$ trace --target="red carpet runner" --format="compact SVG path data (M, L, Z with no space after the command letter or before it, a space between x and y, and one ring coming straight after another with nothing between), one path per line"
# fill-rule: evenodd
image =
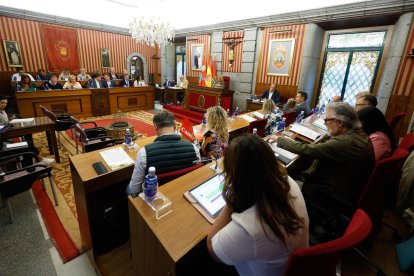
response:
M48 231L49 235L61 257L63 264L71 260L79 255L80 253L70 237L64 228L57 214L47 193L43 188L40 181L36 181L36 183L32 186L32 190L36 199L38 205L46 227ZM51 187L46 186L47 189Z

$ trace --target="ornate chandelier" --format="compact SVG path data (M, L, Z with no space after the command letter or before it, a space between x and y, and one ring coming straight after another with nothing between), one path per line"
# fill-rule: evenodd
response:
M150 46L154 46L156 42L156 44L160 47L167 44L172 42L175 36L175 31L169 23L161 18L153 17L145 18L147 17L140 17L139 19L135 18L129 25L129 32L136 42L141 42L145 43Z

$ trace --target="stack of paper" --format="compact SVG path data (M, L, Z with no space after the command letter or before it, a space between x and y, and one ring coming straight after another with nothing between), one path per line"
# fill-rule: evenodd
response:
M100 154L109 167L113 170L116 170L129 165L134 164L134 162L128 154L120 147L121 148L117 148L104 151L100 152Z
M244 119L249 122L255 121L256 119L246 114L243 114L239 116L239 117Z
M317 127L322 129L323 130L327 131L327 128L325 124L323 119L319 118L313 122L312 121L312 125L313 125Z
M275 153L277 159L286 165L290 164L290 163L298 158L298 155L296 154L281 148L277 147L277 144L270 144L270 145L272 149Z
M254 111L253 114L259 118L262 119L264 118L264 114L261 113L257 111Z
M20 147L26 147L28 146L27 142L19 142L17 143L5 144L7 150L8 149Z
M320 134L304 126L303 126L296 123L291 125L290 131L297 133L310 139L314 141L321 136Z
M14 119L10 121L11 124L18 123L33 122L34 120L34 118L25 118L21 119Z

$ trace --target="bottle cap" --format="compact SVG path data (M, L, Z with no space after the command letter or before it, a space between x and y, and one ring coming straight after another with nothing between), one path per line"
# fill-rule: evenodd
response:
M150 171L148 172L155 173L156 169L155 167L151 167L147 170Z

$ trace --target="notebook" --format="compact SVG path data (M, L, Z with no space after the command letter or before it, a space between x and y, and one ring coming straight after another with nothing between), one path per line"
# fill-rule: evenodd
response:
M322 135L304 126L303 126L296 123L294 124L292 124L290 128L290 131L297 133L310 139L314 141L320 137Z
M118 148L112 149L100 152L100 154L104 160L111 169L112 170L116 170L125 167L129 165L134 164L134 162L130 156L123 150L124 149L120 147Z

